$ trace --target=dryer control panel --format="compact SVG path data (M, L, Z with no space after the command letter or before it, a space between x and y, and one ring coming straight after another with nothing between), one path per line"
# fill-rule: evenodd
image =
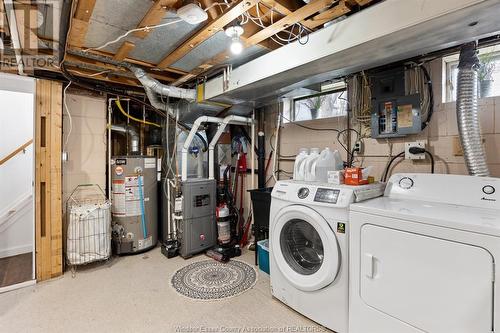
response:
M462 175L428 174L414 174L404 173L393 175L388 182L385 194L386 197L396 198L408 200L419 200L481 208L500 209L500 179L488 177L477 177Z

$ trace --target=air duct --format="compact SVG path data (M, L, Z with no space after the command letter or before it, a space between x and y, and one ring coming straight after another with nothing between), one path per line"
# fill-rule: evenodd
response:
M461 49L458 68L457 87L457 119L460 138L467 168L470 175L488 177L490 175L482 143L478 107L478 70L480 63L477 55L478 53L475 42L471 42L463 45Z
M142 69L137 67L132 66L128 66L129 70L133 72L136 77L142 84L146 90L147 94L148 90L161 96L177 98L193 101L196 99L196 90L192 89L185 89L167 85L161 83L157 80L153 78L149 75ZM150 98L150 93L147 97Z
M120 133L124 134L128 134L130 142L130 152L132 155L139 154L139 136L135 128L131 126L121 125L112 125L110 130Z

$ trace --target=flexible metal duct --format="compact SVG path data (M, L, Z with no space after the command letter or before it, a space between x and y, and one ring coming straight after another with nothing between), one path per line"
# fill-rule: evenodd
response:
M130 142L130 153L133 154L139 154L139 136L135 128L131 126L121 125L112 125L110 130L120 133L124 134L128 134Z
M457 119L460 138L467 168L470 175L486 177L490 175L482 143L479 117L478 102L478 70L480 63L477 54L476 42L472 42L463 45L461 49L458 68L457 89Z
M167 85L161 83L157 80L148 75L143 69L136 67L132 66L128 66L129 70L133 72L137 79L141 82L145 89L149 89L153 92L162 96L169 97L184 99L194 101L196 96L196 91L193 89L185 89Z

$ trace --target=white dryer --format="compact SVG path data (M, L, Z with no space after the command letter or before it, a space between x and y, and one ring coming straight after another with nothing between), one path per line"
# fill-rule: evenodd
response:
M341 333L347 332L348 326L348 208L352 202L383 195L384 184L353 187L309 182L279 181L273 189L270 217L270 274L272 293L275 297L302 314L328 328Z
M350 315L350 333L413 333L417 332L448 333L500 332L500 291L495 281L500 272L500 179L450 175L412 174L398 174L390 178L384 197L351 206Z

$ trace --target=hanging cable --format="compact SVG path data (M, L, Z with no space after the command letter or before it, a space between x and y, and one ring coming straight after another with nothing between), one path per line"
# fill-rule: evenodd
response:
M65 88L63 92L63 100L64 108L66 112L68 117L69 129L68 133L64 142L63 149L63 151L66 151L66 148L69 141L69 138L71 134L73 127L72 117L67 104L67 91L70 86L71 86L72 82L70 81L68 85Z
M168 26L183 21L182 19L179 19L165 23L157 25L142 27L144 28L138 28L132 29L128 31L122 35L111 41L107 42L104 44L100 46L95 47L91 47L83 50L83 52L88 52L94 50L100 50L105 48L108 46L118 42L124 38L135 32L142 31L148 31L153 30L157 28Z

